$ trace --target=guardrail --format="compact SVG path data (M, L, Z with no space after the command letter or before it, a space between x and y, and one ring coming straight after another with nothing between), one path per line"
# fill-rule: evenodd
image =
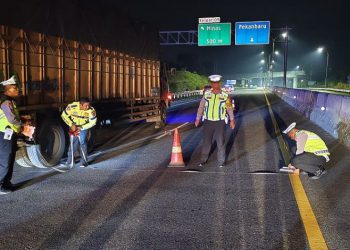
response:
M308 90L327 90L337 92L341 92L350 94L350 90L344 89L328 88L301 88L299 89Z
M186 91L174 93L172 93L172 98L173 100L186 98L190 97L195 96L203 95L203 90L195 90L193 91Z

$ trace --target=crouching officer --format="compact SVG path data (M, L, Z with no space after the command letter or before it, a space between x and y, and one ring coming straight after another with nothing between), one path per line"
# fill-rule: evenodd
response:
M325 163L329 161L329 156L330 154L326 145L324 141L316 134L312 132L305 130L300 130L296 128L296 122L290 124L289 127L284 130L283 133L288 135L288 137L296 142L296 149L291 149L294 156L288 166L290 170L300 169L307 173L313 179L318 179L327 172L324 168Z
M32 138L35 128L31 126L24 121L22 122L18 112L14 98L18 96L19 92L14 76L13 76L7 80L0 83L0 84L4 91L0 98L0 159L0 185L1 187L0 194L6 194L14 189L11 181L17 148L17 140L19 133Z
M225 120L227 113L229 116L230 124L230 128L234 130L235 124L232 101L228 94L221 91L221 83L220 85L221 75L211 75L209 78L212 88L213 89L205 91L204 95L201 100L197 113L195 124L197 128L203 115L203 124L204 138L202 147L201 158L199 166L201 166L206 163L210 152L212 141L213 135L216 141L218 150L217 155L217 159L220 167L224 167L225 163L225 130L226 124Z
M63 112L61 116L63 120L69 127L70 146L69 146L67 159L66 166L72 168L74 164L74 154L77 150L78 145L80 145L80 167L88 167L87 137L89 129L96 125L97 118L95 110L92 106L91 108L89 99L84 97L85 98L81 98L79 102L74 102L68 105Z

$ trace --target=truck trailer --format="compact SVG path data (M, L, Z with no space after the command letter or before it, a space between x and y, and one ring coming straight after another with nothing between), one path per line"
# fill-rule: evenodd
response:
M7 79L15 75L22 94L18 104L21 114L30 115L36 124L35 143L31 145L25 144L20 145L16 158L17 163L22 166L50 167L57 165L68 149L67 127L60 118L61 113L67 104L77 100L81 97L88 97L91 101L98 114L98 124L103 124L104 120L134 122L144 120L148 122L155 122L156 128L166 121L166 108L169 104L166 74L166 70L156 56L159 51L150 51L158 48L154 46L147 46L141 49L135 47L139 43L123 43L124 47L128 47L132 49L119 50L122 46L114 46L111 37L107 37L106 42L97 42L87 38L77 39L84 36L67 35L63 36L52 30L45 32L34 26L15 27L0 23L0 81ZM94 140L94 133L92 129L89 138L89 144L92 145ZM158 36L155 31L153 44L158 43Z

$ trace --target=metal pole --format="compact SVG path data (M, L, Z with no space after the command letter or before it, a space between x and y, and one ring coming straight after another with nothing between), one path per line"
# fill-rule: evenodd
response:
M282 87L286 88L287 80L287 65L288 49L288 30L286 27L286 34L284 44L284 77L283 84L284 86Z
M274 62L275 50L275 40L276 38L273 39L272 53L272 57L271 70L271 77L272 83L271 81L272 86L274 86L273 83L273 78L274 80L273 76L274 68L273 70L274 66Z
M329 57L329 53L330 52L326 51L327 55L326 60L326 65L325 80L325 88L327 88L327 79L328 71Z
M267 69L266 76L265 85L265 89L268 85L269 87L271 83L270 80L270 76L269 72L270 74L271 60L271 54L269 54L268 58Z

